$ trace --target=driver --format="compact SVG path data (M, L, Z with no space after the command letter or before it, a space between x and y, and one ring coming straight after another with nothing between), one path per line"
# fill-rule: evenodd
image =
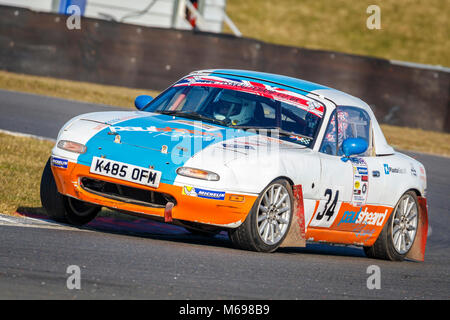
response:
M253 106L247 101L243 99L238 97L234 94L227 92L221 92L215 100L213 107L213 115L215 119L228 121L235 125L241 125L249 123L253 119L255 108L253 104Z

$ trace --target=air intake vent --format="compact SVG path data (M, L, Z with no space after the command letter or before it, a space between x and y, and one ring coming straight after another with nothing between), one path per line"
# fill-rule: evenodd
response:
M176 206L176 202L175 198L168 194L164 193L136 188L95 179L84 177L81 180L81 187L88 192L108 198L120 201L127 203L150 207L165 208L167 202L173 202Z

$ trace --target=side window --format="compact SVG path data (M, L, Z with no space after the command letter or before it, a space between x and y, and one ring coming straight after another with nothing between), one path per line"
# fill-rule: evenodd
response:
M337 148L336 119L336 110L334 110L330 118L322 143L321 147L319 151L326 154L333 155L337 155Z
M369 146L368 150L361 156L367 156L371 154L371 124L369 115L362 109L355 107L338 106L337 111L338 140L338 155L343 155L341 146L344 140L348 138L361 138L366 140Z
M342 146L343 141L348 138L363 138L368 142L369 148L362 156L367 156L371 155L371 125L370 118L366 112L360 108L339 106L336 110L334 110L324 136L320 150L320 152L332 155L343 155Z

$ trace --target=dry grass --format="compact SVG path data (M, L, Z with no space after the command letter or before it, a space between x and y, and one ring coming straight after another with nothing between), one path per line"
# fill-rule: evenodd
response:
M245 36L262 40L267 42L316 49L331 50L355 54L437 65L450 66L450 0L385 0L381 1L365 0L352 1L348 0L286 0L272 1L250 0L227 0L227 13ZM381 8L381 30L369 30L366 26L366 21L369 15L366 11L367 7L374 4Z
M40 196L40 181L42 172L53 147L54 143L50 141L41 140L29 137L23 137L7 134L0 132L0 214L16 215L18 210L22 213L45 215L45 210L41 207ZM136 217L125 215L105 208L104 207L98 216L118 218L128 220L134 220Z
M0 133L0 213L14 213L20 204L21 207L40 207L39 187L41 174L48 158L50 154L53 143L32 138L18 137L2 133Z
M381 127L389 144L391 144L394 148L404 150L415 151L419 152L439 155L450 156L450 134L446 133L427 131L419 129L394 126L390 125L381 125Z
M157 95L159 91L139 89L134 89L122 87L97 84L44 77L19 74L3 71L0 70L0 88L2 89L32 93L61 98L86 102L103 104L124 107L134 107L134 98L138 95L145 94L153 96Z

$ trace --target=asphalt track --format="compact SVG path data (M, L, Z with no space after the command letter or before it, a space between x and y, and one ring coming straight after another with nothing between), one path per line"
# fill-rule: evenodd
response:
M13 218L0 215L0 299L239 299L450 299L450 179L450 158L418 154L410 154L425 164L428 176L428 194L430 231L424 263L406 261L402 263L368 259L360 248L309 244L305 248L283 249L269 255L233 249L225 233L210 239L191 235L181 228L152 222L136 222L96 220L86 228L80 229L48 222L38 217ZM112 110L110 107L0 90L0 129L54 138L62 124L75 115L91 111ZM67 289L67 267L76 264L81 270L81 289ZM367 268L372 265L379 266L381 273L381 289L367 289Z

